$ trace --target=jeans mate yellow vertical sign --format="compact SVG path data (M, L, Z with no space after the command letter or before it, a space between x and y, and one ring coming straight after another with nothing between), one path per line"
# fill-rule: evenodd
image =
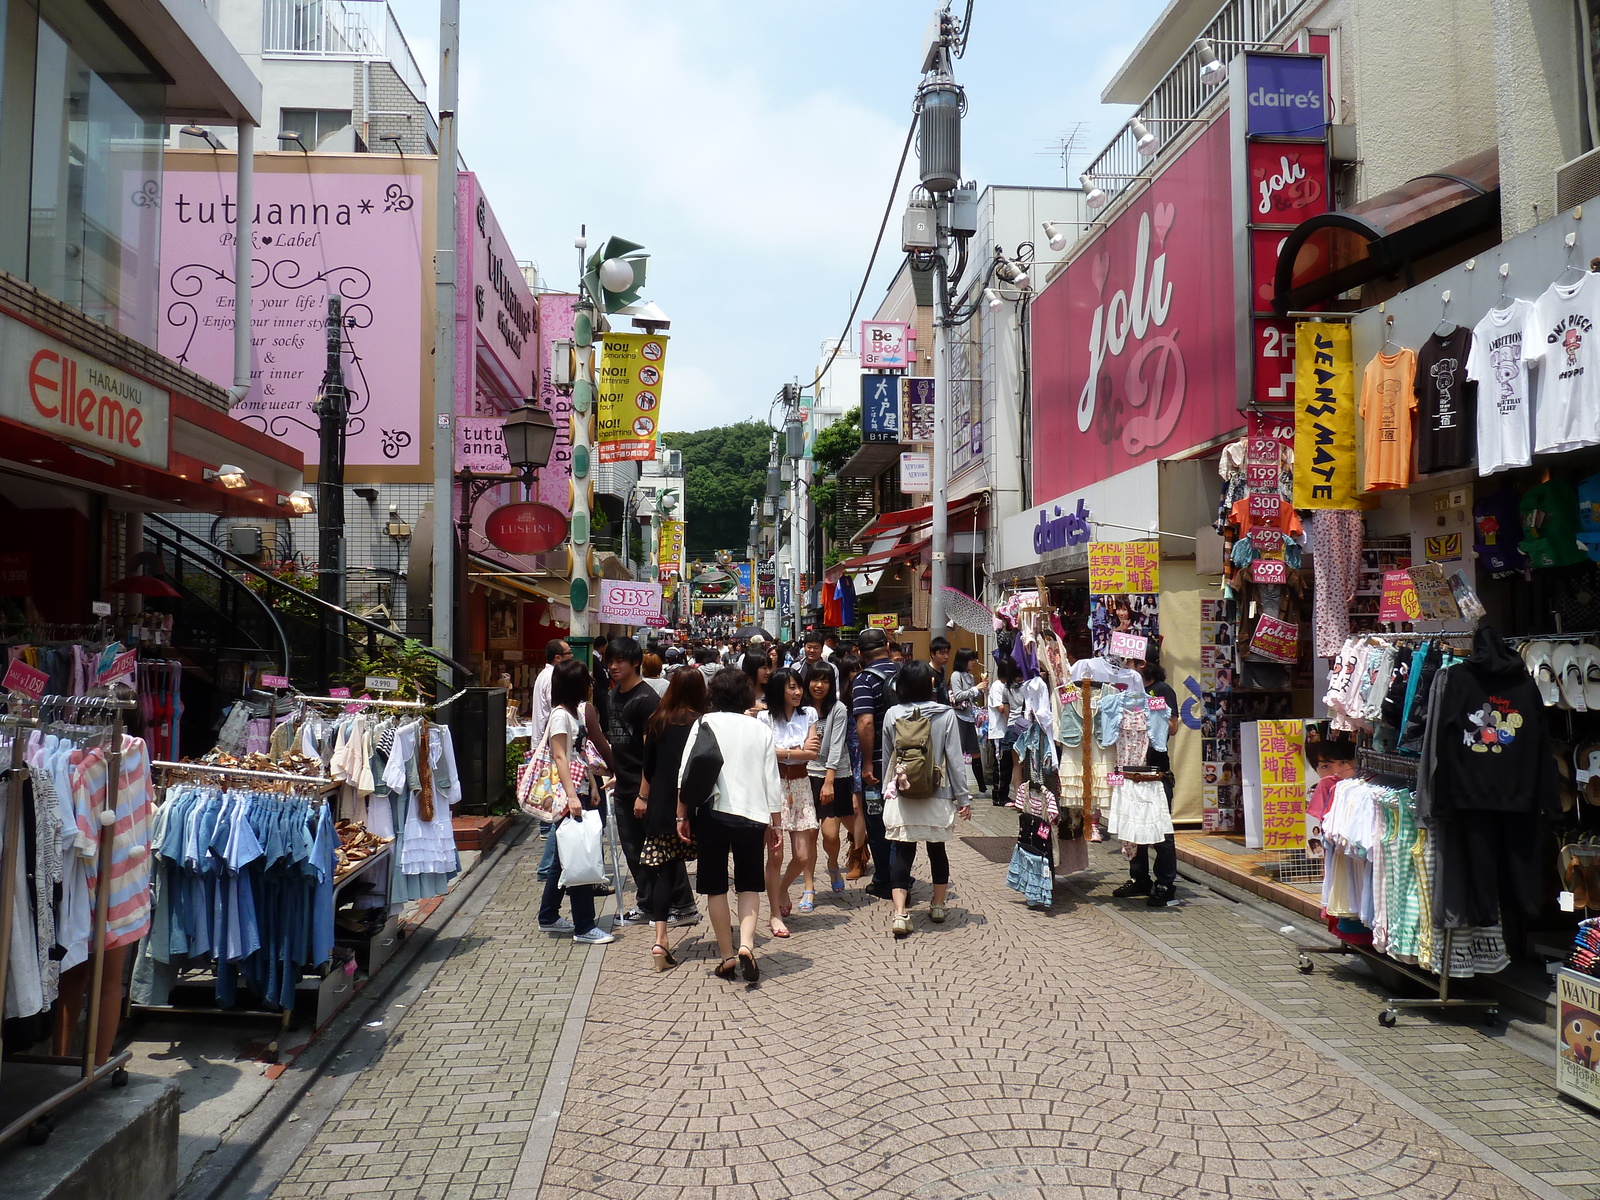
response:
M1293 506L1298 509L1357 509L1356 400L1350 327L1345 323L1302 321L1296 327L1295 430L1295 466Z
M655 334L608 333L604 336L597 389L597 462L652 461L656 456L667 337Z

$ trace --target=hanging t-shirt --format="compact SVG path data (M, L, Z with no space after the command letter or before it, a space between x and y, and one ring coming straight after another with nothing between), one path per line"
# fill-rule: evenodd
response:
M1468 329L1456 325L1448 333L1431 335L1417 353L1415 387L1419 403L1418 426L1418 473L1427 474L1470 466L1474 460L1475 420L1474 411L1475 387L1467 378L1466 365L1472 334Z
M1477 384L1476 420L1478 467L1480 475L1531 464L1531 412L1528 364L1524 356L1524 332L1535 305L1518 297L1505 309L1491 309L1476 326L1466 364L1467 376Z
M1576 491L1570 481L1557 477L1535 486L1523 494L1520 503L1521 524L1524 537L1519 546L1534 568L1546 568L1571 565L1584 560L1586 553L1578 544L1578 501Z
M1600 563L1600 474L1595 474L1582 479L1577 486L1579 525L1577 539L1586 549L1590 559Z
M1600 443L1600 327L1600 283L1588 272L1570 286L1554 283L1535 301L1524 342L1523 355L1530 367L1538 367L1535 406L1535 452L1558 452Z
M1478 568L1493 574L1502 574L1521 570L1526 564L1525 556L1518 547L1522 532L1518 493L1513 488L1502 488L1492 492L1481 492L1475 495L1474 505L1475 551L1478 557Z
M1360 412L1365 426L1363 491L1404 488L1410 481L1413 416L1417 404L1415 391L1416 355L1411 349L1402 348L1391 354L1378 353L1364 368Z

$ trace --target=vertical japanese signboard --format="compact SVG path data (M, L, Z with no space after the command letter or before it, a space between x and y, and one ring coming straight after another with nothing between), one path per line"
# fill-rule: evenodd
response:
M896 443L900 441L900 377L886 374L863 374L861 378L862 440L867 443Z
M1306 771L1304 757L1304 726L1299 720L1272 720L1257 722L1257 737L1262 816L1263 850L1303 850L1305 843Z

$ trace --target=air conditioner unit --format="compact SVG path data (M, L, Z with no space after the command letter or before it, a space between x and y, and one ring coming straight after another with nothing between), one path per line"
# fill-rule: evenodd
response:
M1556 191L1556 212L1563 212L1600 196L1600 147L1573 159L1557 168L1555 177Z

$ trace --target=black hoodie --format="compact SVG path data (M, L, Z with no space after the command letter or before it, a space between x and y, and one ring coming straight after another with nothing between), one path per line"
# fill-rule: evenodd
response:
M1525 664L1494 630L1484 625L1476 632L1472 656L1446 671L1430 716L1434 766L1431 793L1431 814L1441 816L1474 811L1560 815L1557 781L1542 700Z

